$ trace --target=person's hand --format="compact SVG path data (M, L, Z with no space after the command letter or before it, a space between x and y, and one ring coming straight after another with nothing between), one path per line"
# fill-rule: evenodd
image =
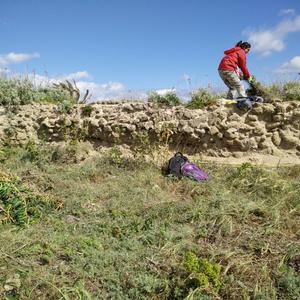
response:
M251 76L248 78L248 82L251 84L255 82L256 81L254 76Z

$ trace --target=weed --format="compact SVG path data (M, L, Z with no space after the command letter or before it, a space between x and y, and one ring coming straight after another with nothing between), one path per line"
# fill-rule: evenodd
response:
M42 217L41 216L43 206L46 206L50 204L50 200L43 196L34 193L28 188L23 185L22 184L19 179L10 177L2 173L0 176L0 197L1 201L0 212L0 223L7 223L9 222L22 226L28 224L31 220Z
M269 90L268 87L264 86L263 84L259 82L255 79L250 83L250 89L247 90L247 94L250 96L259 96L263 97L265 101L269 102L272 98L272 95Z
M59 102L58 108L58 112L62 113L63 114L70 114L70 113L72 109L74 104L71 102L67 100L63 100L60 104Z
M4 128L4 132L8 138L9 138L13 137L16 133L16 128L12 126Z
M0 228L1 259L0 264L0 298L41 299L95 299L185 299L298 299L299 245L298 239L299 225L299 168L280 168L270 169L247 164L240 166L228 166L198 162L212 177L207 183L201 184L188 180L175 181L161 176L159 167L146 161L138 154L134 157L127 157L121 148L112 148L103 154L84 161L79 164L67 159L76 153L65 152L65 146L58 151L56 164L46 158L43 168L39 168L35 159L20 160L29 149L12 147L3 147L4 158L0 161L1 169L14 173L22 179L15 182L11 176L2 176L4 189L10 186L10 200L5 203L14 203L13 199L26 200L27 209L33 205L38 214L29 215L30 226L16 227L7 216L7 206L1 201L1 216L7 224ZM62 199L64 205L59 211L47 208L47 204L35 202L24 194L36 195L35 191L46 191L52 199ZM148 158L155 155L147 145L149 136L145 135L144 152ZM42 156L50 157L54 148L45 149L41 147ZM12 284L15 273L20 274L20 283ZM27 187L25 192L13 194L12 183L20 191ZM12 291L3 289L7 280ZM36 158L34 146L30 151ZM71 146L82 147L77 143Z
M164 94L166 95L161 95L157 93L153 92L155 93L150 94L149 98L148 96L148 101L159 105L168 106L176 106L181 104L181 100L179 98L175 93L171 92Z
M283 265L280 269L277 280L278 289L279 291L279 295L283 295L287 296L287 299L295 300L300 298L300 279L299 274L298 274L291 268L287 266Z
M300 101L300 83L296 81L292 82L288 82L283 85L283 89L284 99L287 101L295 100Z
M187 252L185 256L185 260L184 264L187 272L189 273L189 277L196 286L196 287L205 288L211 287L213 290L218 291L221 286L221 281L220 276L221 266L215 263L211 263L205 259L201 258L198 258L195 254L191 252Z
M65 100L71 100L68 94L63 91L55 89L51 87L45 87L43 88L39 87L35 87L31 80L25 79L6 79L0 78L0 105L10 106L13 105L23 105L32 103L37 102L59 103Z
M36 162L41 159L41 154L40 149L36 144L36 143L32 141L28 141L25 146L25 152L23 156L22 157L23 160L28 160L32 162Z
M89 105L85 105L81 108L82 114L82 116L86 117L90 117L93 110L93 106Z
M199 90L192 93L192 97L190 102L188 103L187 103L186 107L192 109L202 109L205 107L216 103L216 97L211 94L208 90L204 89L199 89Z

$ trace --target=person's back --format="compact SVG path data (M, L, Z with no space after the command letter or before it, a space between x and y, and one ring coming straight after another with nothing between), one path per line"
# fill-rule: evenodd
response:
M229 90L227 97L230 99L243 98L247 97L245 90L241 82L241 79L247 80L250 78L250 74L246 65L246 55L250 50L251 45L249 43L240 41L236 45L236 46L228 50L224 51L225 56L222 59L220 63L218 68L219 74L221 78L227 86Z
M228 50L224 51L225 56L222 59L219 65L218 70L220 70L236 72L237 68L239 68L242 70L244 79L247 80L250 76L250 74L247 68L246 63L246 55L245 50L240 47L235 47Z

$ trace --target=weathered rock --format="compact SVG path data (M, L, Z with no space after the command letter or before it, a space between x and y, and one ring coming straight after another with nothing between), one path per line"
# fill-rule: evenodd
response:
M208 116L204 116L206 115L202 116L196 118L189 121L189 125L195 128L200 128L204 126L204 125L207 126L207 124Z
M280 135L278 131L275 131L272 136L272 141L274 145L279 146L281 143L281 139Z
M191 127L186 125L182 127L181 130L182 132L189 133L193 133L194 131L195 130Z
M257 115L250 114L246 117L246 121L254 122L258 121L258 119Z
M215 134L219 133L219 129L215 126L212 126L210 129L210 133L211 135L215 135Z
M298 138L293 135L290 130L285 130L287 131L281 130L280 131L280 136L282 140L282 143L284 143L284 146L288 148L296 148L300 143L299 136Z
M82 114L82 105L75 106L69 114L61 114L55 105L29 105L23 106L13 115L7 115L7 110L0 107L0 142L3 143L8 137L17 144L24 144L30 139L38 141L42 139L59 142L67 139L69 135L75 138L77 133L87 132L85 139L93 143L96 138L99 143L107 144L118 143L130 146L132 142L132 136L140 132L145 133L149 132L152 141L162 133L172 134L172 143L179 146L183 143L192 149L212 155L222 155L231 151L238 153L248 151L260 151L264 153L271 153L281 150L289 151L293 153L300 152L300 102L284 102L266 103L255 105L251 111L245 113L238 110L234 107L217 107L199 110L187 110L182 106L167 108L159 108L153 104L141 103L127 103L121 104L116 102L113 104L93 104L93 110L90 116Z
M277 128L279 128L281 124L280 122L277 122L273 123L268 123L266 124L266 128L267 130L271 130Z
M276 122L280 122L284 120L284 115L282 114L278 114L273 116L273 121Z

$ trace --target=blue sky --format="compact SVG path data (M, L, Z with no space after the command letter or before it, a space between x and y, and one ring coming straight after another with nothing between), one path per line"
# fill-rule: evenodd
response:
M10 76L34 73L36 82L47 80L51 82L74 78L82 90L88 88L93 91L94 98L117 98L126 95L143 96L150 90L166 90L174 88L178 91L195 89L210 84L218 89L224 86L217 73L217 67L225 49L232 47L239 40L249 40L253 46L252 50L247 59L250 72L263 81L282 80L286 78L296 78L300 68L300 0L278 0L225 1L175 0L50 0L0 0L0 71L3 76Z

